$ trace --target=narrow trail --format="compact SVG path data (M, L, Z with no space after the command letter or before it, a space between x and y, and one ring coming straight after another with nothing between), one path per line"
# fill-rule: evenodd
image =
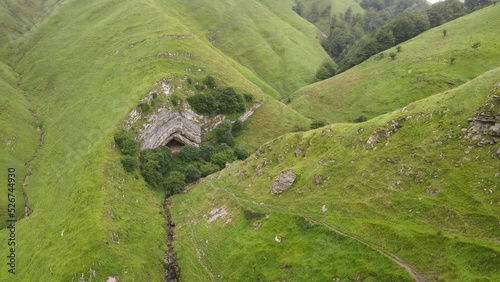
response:
M33 171L31 165L34 159L38 156L39 152L43 146L44 142L44 133L36 111L35 110L31 110L32 117L34 118L36 129L39 135L39 141L37 147L34 152L30 159L25 163L25 168L27 169L27 173L23 180L22 185L22 191L24 202L24 218L28 217L31 213L31 209L29 207L29 200L26 191L27 185L28 187L28 182L32 175L33 175ZM25 97L30 104L30 105L35 106L31 98L25 92L24 95ZM20 82L18 82L18 86L20 86Z
M210 182L210 186L215 189L223 191L233 196L240 206L245 206L240 202L244 201L253 205L258 205L268 210L280 213L284 213L292 215L301 217L315 224L321 225L340 235L347 237L358 242L383 255L393 261L400 266L405 269L410 276L417 282L423 282L427 281L422 274L415 270L415 268L405 261L396 255L381 247L373 243L367 241L355 235L345 233L339 229L328 224L314 219L304 214L292 212L283 207L279 206L271 205L264 203L264 205L259 205L258 203L245 199L243 199L237 196L232 192L226 189L214 186L213 179Z
M178 265L176 260L173 246L174 236L174 232L175 224L172 220L171 214L170 212L170 208L172 201L170 197L166 197L163 204L163 207L167 223L167 249L164 260L165 266L165 272L167 282L178 282L180 279L180 269Z

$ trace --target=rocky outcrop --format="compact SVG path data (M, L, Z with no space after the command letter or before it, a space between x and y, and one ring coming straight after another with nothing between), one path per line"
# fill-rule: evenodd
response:
M160 108L156 114L149 115L147 122L143 126L139 135L139 140L142 140L141 149L151 149L163 145L165 145L173 139L175 139L183 144L196 146L201 143L201 137L202 133L201 126L203 122L203 117L195 113L191 110L186 109L185 111L172 111L165 108Z
M289 189L293 184L296 178L296 174L291 170L287 170L280 173L279 175L274 181L272 189L272 193L277 194L279 194Z
M500 84L498 84L493 92L487 97L485 102L477 111L476 115L468 120L472 127L467 132L466 138L478 142L478 146L491 145L500 142Z

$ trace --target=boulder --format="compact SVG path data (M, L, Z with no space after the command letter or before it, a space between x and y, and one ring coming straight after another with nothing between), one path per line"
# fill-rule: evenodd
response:
M294 182L296 178L296 174L291 170L287 170L280 173L278 177L274 180L272 191L272 193L277 194L279 194L287 190L291 187Z

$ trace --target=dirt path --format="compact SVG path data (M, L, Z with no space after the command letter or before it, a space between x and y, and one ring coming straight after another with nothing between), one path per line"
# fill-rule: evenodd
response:
M304 214L295 213L288 210L284 207L266 204L262 205L239 197L232 192L228 190L223 188L217 187L213 184L213 180L211 180L210 185L212 188L224 191L230 194L235 198L239 205L243 205L240 201L244 201L253 205L258 205L272 211L280 213L285 213L296 216L302 217L312 223L321 225L340 235L347 237L360 243L385 256L393 261L405 269L410 276L417 282L425 282L426 280L423 275L416 271L414 267L396 255L373 243L367 241L355 235L348 234L335 227L329 225L329 224L315 220Z

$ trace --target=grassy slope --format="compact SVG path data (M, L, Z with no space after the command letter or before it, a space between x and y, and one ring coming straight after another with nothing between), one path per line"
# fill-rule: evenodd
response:
M481 76L453 90L413 103L401 110L381 116L361 124L337 124L308 132L282 136L264 145L246 161L235 164L195 186L186 194L174 197L172 209L174 219L177 223L175 245L185 280L205 281L212 277L247 277L248 281L260 278L266 281L281 279L301 282L312 278L307 275L317 275L327 281L339 277L343 280L356 277L371 277L372 281L403 280L404 273L389 261L345 238L339 243L337 236L328 231L324 226L333 226L353 236L367 240L401 257L431 281L441 279L452 281L497 281L500 277L498 267L500 249L495 241L500 235L498 231L498 158L494 156L500 145L479 147L472 141L464 139L465 134L461 129L469 127L467 119L473 116L500 80L500 68ZM269 193L272 182L280 172L291 168L299 175L291 189L278 197ZM373 132L387 128L390 122L402 117L401 129L379 144L376 150L365 150L366 142ZM208 225L209 211L224 206L230 215ZM263 218L248 220L243 217L243 209L270 214L269 219ZM308 218L319 223L312 230L304 227L296 217ZM263 176L256 175L257 164L268 163L262 168ZM347 261L356 266L347 270L339 270ZM240 251L228 248L237 244L247 255L242 257ZM368 262L374 260L384 264L381 269ZM282 243L273 242L275 234L283 237ZM304 152L298 157L294 156L296 146ZM279 267L289 263L291 268L285 271ZM257 220L263 224L258 230L254 230ZM319 187L315 182L318 175L322 179ZM322 204L328 208L326 212L321 211ZM278 156L284 156L280 164ZM335 255L329 252L333 247Z
M219 49L256 74L261 80L265 81L275 89L282 97L286 97L299 88L308 84L312 81L315 72L323 60L329 60L328 56L320 45L315 27L294 13L291 9L293 1L239 1L229 0L219 1L215 4L207 5L205 1L198 0L186 2L172 2L171 6L177 10L187 25L197 27L197 33L200 37L205 36Z
M117 276L124 280L159 281L163 276L163 258L165 247L164 219L161 212L162 193L151 191L140 181L123 173L118 156L112 145L113 133L134 106L160 78L186 75L201 78L209 74L226 83L259 96L272 94L273 90L265 85L273 80L262 80L209 44L202 31L187 28L185 18L164 1L67 1L49 18L9 44L16 54L8 58L23 77L20 89L13 89L14 118L30 119L27 102L20 98L21 90L26 92L33 100L44 131L45 142L39 154L32 164L33 175L27 188L32 215L18 223L17 238L18 273L16 279L23 281L59 281L90 277L95 269L95 280L105 280L107 276ZM269 104L265 104L261 109L271 108L275 111L258 111L255 119L257 124L262 120L284 119L288 122L283 127L263 128L261 138L253 138L257 144L289 131L294 123L305 124L307 119L283 106L276 110L272 103L278 103L268 96ZM31 155L39 140L31 120L16 133L29 135L21 155L12 157L2 152L9 165L21 166ZM167 52L193 55L149 60L144 58ZM6 74L14 78L2 79L14 86L17 79L14 74ZM168 35L190 35L189 39L178 39ZM0 272L0 280L9 279L6 270ZM8 234L2 229L0 237L3 242ZM208 2L216 6L219 2Z
M329 122L339 122L350 121L362 115L372 118L379 115L396 109L416 100L456 87L485 72L499 66L500 58L500 39L498 31L500 7L496 5L483 9L434 29L428 31L413 39L401 44L402 50L393 62L387 55L391 52L396 52L395 48L385 51L386 55L384 59L376 60L377 54L367 61L335 77L303 88L295 93L290 106L307 117L323 119ZM470 47L476 42L480 42L481 46L475 51ZM444 29L448 29L448 35L444 38L442 33ZM455 63L450 65L450 57L456 57Z

